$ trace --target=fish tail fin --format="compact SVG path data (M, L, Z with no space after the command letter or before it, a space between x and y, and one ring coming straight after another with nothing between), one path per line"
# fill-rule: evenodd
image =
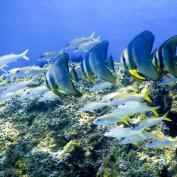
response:
M7 84L7 81L2 78L4 77L0 76L0 82L3 82L1 83Z
M153 135L158 138L162 138L163 136L162 132L162 128L158 128L158 129L152 132Z
M148 87L145 87L141 92L141 94L144 98L146 100L151 103L152 103L152 99L149 97L148 92Z
M159 116L157 110L161 107L159 106L155 107L153 107L152 110L153 114L158 117Z
M162 117L165 121L167 121L171 122L172 120L169 118L167 116L169 112L168 110Z
M25 55L28 53L29 49L26 50L21 54L22 58L23 58L28 61L31 60Z
M152 103L152 100L146 92L145 94L143 94L144 99L151 103Z
M144 139L145 139L145 137L143 133L144 131L144 127L139 130L138 131L138 135Z
M90 36L90 38L94 38L95 36L95 32L93 32Z
M98 36L96 39L97 42L101 41L101 36Z

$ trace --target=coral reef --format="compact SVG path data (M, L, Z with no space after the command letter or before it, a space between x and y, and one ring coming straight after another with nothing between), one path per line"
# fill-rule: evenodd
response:
M92 123L95 117L105 112L107 108L100 110L95 113L82 113L78 111L86 102L99 100L103 94L113 91L115 87L101 91L95 92L88 92L93 85L81 79L76 86L84 95L81 97L68 96L60 100L41 104L37 104L36 98L21 102L15 99L9 101L1 102L0 109L0 176L5 177L70 177L128 177L132 176L141 177L173 177L177 176L177 145L153 150L146 149L141 143L137 145L119 145L118 140L104 137L104 128L98 128ZM168 117L172 119L172 122L165 122L163 130L165 134L173 137L177 136L177 103L176 96L177 84L172 84L168 86L158 86L153 82L149 82L135 83L129 75L123 68L122 64L116 64L116 76L120 87L134 84L140 91L146 83L150 86L149 92L155 106L161 105L159 112L160 116L169 111ZM43 83L43 77L34 78L39 83Z

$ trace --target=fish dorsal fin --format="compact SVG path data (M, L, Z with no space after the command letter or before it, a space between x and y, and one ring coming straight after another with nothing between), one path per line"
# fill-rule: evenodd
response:
M103 80L110 82L114 84L116 84L116 78L112 75L111 71L107 68L106 63L107 53L109 42L106 40L95 45L88 53L88 58L89 64L95 76L96 76Z
M152 103L152 99L149 97L148 92L148 87L147 85L144 89L143 87L143 91L142 89L141 94L144 98L146 100L151 103Z
M62 55L57 57L54 63L57 65L64 66L62 67L67 67L68 69L68 73L69 71L68 65L69 55L66 53L65 53Z
M132 41L132 49L133 55L136 55L137 59L140 62L144 62L139 59L143 58L144 60L146 59L150 60L151 53L155 37L154 36L150 31L143 31L143 32L136 36ZM142 50L141 51L141 52L138 51Z
M132 58L131 60L133 61L136 67L137 68L132 68L134 69L138 68L137 69L138 72L148 79L154 80L158 80L160 76L159 75L152 64L152 58L151 53L154 41L154 35L149 31L143 31L134 38L130 43L128 48L130 55L131 53Z
M98 59L104 61L105 61L105 60L107 56L107 54L109 43L106 39L105 41L103 41L97 45L94 46L90 51L90 52L94 52L94 55L97 55ZM95 52L96 51L98 52Z
M177 35L174 36L165 41L161 46L161 48L164 48L170 52L171 54L176 55L177 40Z

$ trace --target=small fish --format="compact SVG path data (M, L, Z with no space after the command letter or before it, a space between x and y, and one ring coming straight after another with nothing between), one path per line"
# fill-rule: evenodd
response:
M139 130L135 130L132 128L126 128L116 127L114 128L113 128L107 131L104 135L104 136L109 137L113 137L118 139L122 138L126 138L128 137L130 138L132 136L139 136L143 138L144 138L144 134L143 133L144 129Z
M19 59L22 58L28 61L29 59L26 55L29 50L28 49L23 52L24 53L18 54L13 53L11 54L5 55L0 57L0 66L6 66L10 63L15 62Z
M155 136L153 134L149 133L145 134L143 134L144 137L136 135L137 136L132 136L125 138L121 139L119 142L119 144L123 145L128 144L132 144L137 143L142 141L146 141L144 140L152 138Z
M85 105L85 106L80 109L80 111L85 112L85 111L92 112L98 109L101 109L110 105L108 103L98 102L91 102Z
M89 90L90 92L94 91L98 91L106 89L111 87L112 85L113 87L113 84L109 82L101 82L95 85L90 89Z
M165 137L161 138L160 139L158 138L150 140L148 140L145 144L146 147L151 149L162 148L160 147L170 146L174 144L175 143L177 143L177 139L173 139L168 137Z
M155 125L162 123L164 120L167 121L171 121L171 119L167 118L168 111L164 116L160 117L154 117L148 118L140 122L137 127L134 128L137 129L137 130L143 128L148 128Z
M44 60L48 60L49 62L52 61L57 57L63 53L60 51L48 51L44 53L39 57L41 58L37 60L41 61Z
M158 82L157 85L160 86L169 85L175 83L177 80L177 78L175 77L170 77L172 78L168 78L161 80L163 81Z
M130 124L128 123L132 121L131 120L128 116L124 116L117 114L111 113L107 113L109 114L106 114L102 116L101 116L94 120L93 124L100 126L100 125L103 126L107 126L114 125L119 122L122 122L126 124L126 125Z
M116 96L118 96L122 94L123 93L132 92L130 91L137 92L136 88L135 88L132 86L128 86L126 87L120 88L114 92L108 94L103 96L102 101L104 102L108 102L112 100L110 99L112 99Z
M78 48L77 46L77 49L73 51L76 53L82 52L86 53L87 52L92 48L98 43L101 42L100 37L96 38L96 39L92 41L87 41L89 42L81 44Z
M20 97L19 100L22 101L26 99L29 99L40 96L47 92L48 90L49 89L45 86L40 86L33 88L29 88L24 91Z
M94 39L95 35L95 32L94 32L88 37L83 37L85 36L78 38L74 39L67 44L67 46L74 45L79 45L79 44L87 42Z
M159 107L149 107L147 104L136 101L128 101L118 106L118 108L116 110L112 111L112 113L125 112L125 109L127 114L136 113L147 112L151 111L152 112L157 116L158 116L157 109L158 111Z
M111 101L112 105L119 105L129 101L136 101L140 102L145 99L146 100L149 102L152 102L151 98L148 96L148 92L147 88L144 88L140 94L136 93L132 93L134 92L130 93L125 92L121 94L119 94L119 95L112 98Z
M71 50L76 53L84 52L85 53L87 52L94 46L98 43L102 41L101 40L100 37L95 38L97 37L95 37L95 33L92 33L89 37L85 37L77 38L69 42L65 48L62 50L65 52L71 51Z
M13 92L17 92L17 91L26 87L32 83L32 80L28 80L30 81L26 81L14 83L10 85L9 84L6 88L0 95L1 98L6 97L7 94Z
M47 68L41 68L37 66L28 66L26 67L18 68L14 68L6 72L4 75L8 80L12 81L16 78L23 78L27 77L31 76L30 77L42 74L43 73L45 74L47 72Z
M25 89L23 88L21 89L20 89L14 92L15 91L12 91L2 95L0 95L0 99L1 101L5 101L16 97L19 96L21 96L25 91Z
M45 92L43 95L42 94L38 100L38 102L44 102L57 100L59 97L51 91L49 91Z

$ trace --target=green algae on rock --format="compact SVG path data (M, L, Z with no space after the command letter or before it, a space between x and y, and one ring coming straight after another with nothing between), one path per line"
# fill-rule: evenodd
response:
M105 94L113 91L116 87L112 87L102 91L89 93L89 89L93 85L82 79L76 83L76 87L83 93L82 97L78 98L71 96L66 97L60 102L54 102L52 107L50 102L45 103L45 106L37 107L36 98L27 100L21 102L15 99L1 103L0 116L0 176L4 177L8 176L37 177L117 177L127 177L131 176L142 177L161 177L165 176L169 177L177 175L177 145L160 149L150 150L144 148L142 144L134 145L119 145L118 140L112 139L108 139L103 136L106 128L97 128L93 123L93 119L109 110L108 108L92 113L82 113L78 111L86 102L97 101ZM145 84L149 84L149 90L154 106L162 106L158 113L162 115L169 110L169 117L174 121L165 123L163 132L167 135L175 137L177 134L176 124L177 126L176 113L177 108L175 91L177 87L175 83L167 87L160 87L152 82L135 83L129 75L123 68L122 64L115 64L115 71L117 80L120 86L126 86L131 84L135 85L138 90L141 90ZM40 76L34 79L39 85L45 80Z

